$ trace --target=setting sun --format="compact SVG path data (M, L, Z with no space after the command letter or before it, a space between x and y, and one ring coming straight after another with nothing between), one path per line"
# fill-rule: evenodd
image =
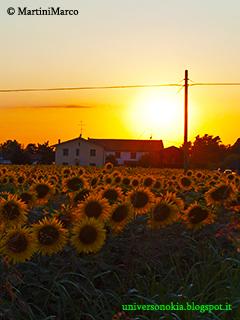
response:
M153 135L153 139L167 136L171 139L178 137L182 135L183 119L182 95L176 93L170 92L166 93L161 90L157 89L152 89L143 91L137 95L137 97L133 100L128 112L129 120L133 131L137 133L142 134L145 130L148 135Z

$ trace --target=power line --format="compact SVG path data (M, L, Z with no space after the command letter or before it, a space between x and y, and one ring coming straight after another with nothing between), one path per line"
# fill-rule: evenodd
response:
M188 85L189 86L235 86L240 85L240 82L232 83L228 82L230 83L225 82L207 83L198 83L194 82Z
M140 85L126 85L106 86L93 86L73 87L68 87L48 88L33 88L13 89L0 89L0 93L19 92L28 92L47 91L65 91L82 90L86 90L105 89L120 89L135 88L139 88L158 87L171 87L182 86L181 84L177 83L171 83L167 84L160 84Z
M92 86L70 87L66 87L44 88L32 88L4 89L0 89L0 93L22 92L31 92L52 91L65 91L84 90L88 90L109 89L123 89L140 88L161 87L181 87L180 90L185 86L181 84L181 80L179 83L156 84L142 85L126 85L104 86ZM191 80L189 80L193 83L188 84L189 88L191 86L236 86L240 85L240 82L195 82Z

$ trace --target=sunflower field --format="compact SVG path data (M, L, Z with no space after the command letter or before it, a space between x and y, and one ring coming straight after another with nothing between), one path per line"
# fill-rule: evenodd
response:
M232 172L224 172L201 170L157 169L114 167L108 162L104 168L69 166L0 166L0 319L7 320L124 320L152 319L181 320L204 320L213 319L240 320L240 176ZM169 304L170 302L181 303L194 302L198 304L231 304L231 311L221 310L202 313L198 311L122 311L122 305L137 304Z

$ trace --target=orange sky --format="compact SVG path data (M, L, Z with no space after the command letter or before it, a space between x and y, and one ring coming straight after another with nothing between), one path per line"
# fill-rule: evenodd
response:
M6 10L8 2L4 0L0 5L1 42L0 65L1 70L0 89L47 87L150 84L180 82L184 76L184 69L189 69L189 79L198 82L239 82L240 59L240 44L237 40L240 23L237 13L240 9L240 2L232 0L225 2L216 0L196 2L188 0L165 2L152 0L137 2L124 0L118 3L107 0L100 1L94 0L83 4L78 1L59 1L62 7L80 9L79 17L60 17L46 16L32 17L8 16ZM183 138L183 91L176 87L153 89L123 89L62 92L12 93L0 93L0 142L10 139L16 139L25 145L31 142L40 143L49 140L52 145L59 139L66 140L76 137L80 132L80 122L83 121L83 136L95 138L114 138L147 139L152 135L153 139L163 139L164 145L181 145ZM197 134L220 135L224 144L233 144L240 135L238 128L240 116L240 86L236 87L189 87L189 139L193 140ZM41 0L41 8L50 6L47 1ZM26 6L33 8L32 1L26 1ZM19 2L13 0L11 6L19 6Z

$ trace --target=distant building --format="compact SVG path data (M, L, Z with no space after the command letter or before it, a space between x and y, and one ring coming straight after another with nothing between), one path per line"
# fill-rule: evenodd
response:
M56 144L55 159L55 163L58 165L71 165L94 166L103 166L108 156L113 155L116 159L119 165L126 165L137 164L138 162L144 154L150 154L152 158L156 159L156 161L160 161L162 156L163 148L163 144L162 140L139 140L117 139L89 139L87 140L80 137L70 140Z

